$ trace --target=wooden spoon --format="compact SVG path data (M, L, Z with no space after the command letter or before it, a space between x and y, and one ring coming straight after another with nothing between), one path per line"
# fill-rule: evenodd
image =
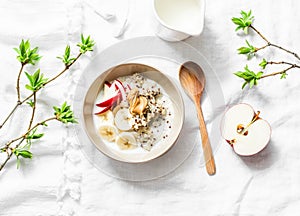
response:
M202 146L204 154L204 158L205 160L207 173L210 175L214 175L216 171L215 163L214 160L210 143L205 123L202 111L201 104L201 98L205 84L205 76L203 71L201 67L197 64L191 61L188 61L181 65L179 72L179 79L181 84L185 91L194 102L196 107L199 122L200 132L202 140Z

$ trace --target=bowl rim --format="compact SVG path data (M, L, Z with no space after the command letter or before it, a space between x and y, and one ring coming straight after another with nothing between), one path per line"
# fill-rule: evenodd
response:
M177 86L172 77L169 76L158 69L154 67L145 64L137 63L122 63L111 67L104 71L99 74L89 86L86 91L82 105L81 113L83 121L82 123L83 125L84 130L86 134L90 140L97 149L99 151L105 155L106 156L116 161L132 164L137 164L149 162L164 155L165 154L174 146L177 141L179 136L182 132L182 128L184 123L185 115L185 110L183 98L178 86ZM176 137L172 143L168 145L168 147L159 153L152 157L146 159L131 161L133 160L122 160L124 159L114 157L110 154L102 150L95 142L87 127L86 119L85 118L86 114L84 112L86 104L86 100L91 87L92 87L99 78L100 76L107 75L116 69L116 68L121 67L128 66L126 65L131 66L129 65L143 66L148 68L149 70L141 72L135 71L135 73L141 73L149 71L155 71L163 76L171 83L173 88L174 88L177 95L178 95L179 101L178 106L181 111L182 115L180 115L179 120L179 125L175 125L179 130L178 129L179 132L175 135ZM97 95L100 94L98 90ZM94 100L93 105L96 104ZM158 81L153 80L156 82ZM104 141L103 144L105 145Z

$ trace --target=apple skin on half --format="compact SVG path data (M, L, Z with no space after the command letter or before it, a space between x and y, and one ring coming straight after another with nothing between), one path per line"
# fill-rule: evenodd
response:
M246 104L237 104L226 111L221 122L221 134L224 139L230 144L235 152L240 155L244 156L248 156L253 155L259 152L266 147L271 137L271 128L268 122L262 119L256 114L254 110L250 105Z

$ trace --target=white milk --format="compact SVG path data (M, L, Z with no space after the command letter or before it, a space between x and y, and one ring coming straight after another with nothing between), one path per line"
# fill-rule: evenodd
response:
M193 35L193 34L198 32L202 25L202 15L200 11L201 6L201 1L197 0L157 0L155 6L157 14L161 20L167 26L176 30L188 33Z

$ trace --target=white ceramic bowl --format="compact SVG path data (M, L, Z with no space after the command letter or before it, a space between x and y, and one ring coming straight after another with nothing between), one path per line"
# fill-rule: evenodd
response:
M131 163L140 163L152 160L166 153L173 145L176 141L181 131L184 119L184 106L182 97L178 88L171 78L154 68L143 64L131 63L127 64L118 65L110 69L99 75L89 88L85 97L83 111L84 127L87 134L92 142L101 152L109 157L119 161ZM100 91L103 87L104 81L111 81L123 76L131 75L135 73L142 73L146 77L156 82L161 86L162 86L172 102L174 110L173 126L169 136L165 139L158 142L150 151L146 151L118 150L107 145L98 134L96 127L93 120L95 101Z

